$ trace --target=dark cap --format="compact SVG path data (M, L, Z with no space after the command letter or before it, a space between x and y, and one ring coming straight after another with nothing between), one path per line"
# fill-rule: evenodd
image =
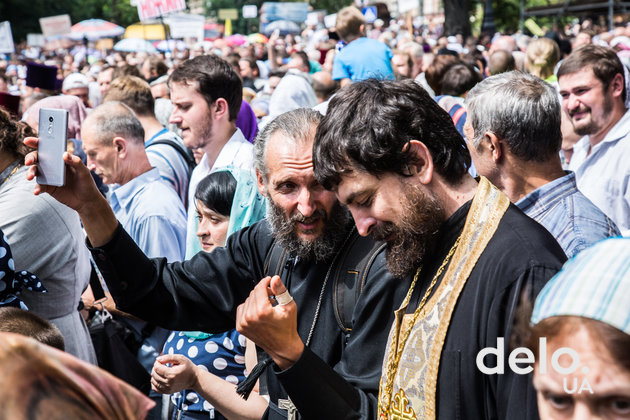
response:
M0 92L0 106L15 116L19 115L19 110L20 96L4 92Z
M30 62L27 64L26 85L30 87L38 88L53 91L57 89L57 67L53 66L47 66L47 65Z

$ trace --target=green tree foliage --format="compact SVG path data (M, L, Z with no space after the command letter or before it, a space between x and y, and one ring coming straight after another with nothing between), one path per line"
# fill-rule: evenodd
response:
M260 15L260 10L265 0L206 0L205 5L206 11L206 15L219 22L218 15L219 9L237 9L239 17L236 21L232 22L232 32L237 33L246 34L258 32L259 26L259 19L245 19L241 17L242 13L242 7L245 5L256 5Z
M73 24L85 19L100 18L113 22L124 27L138 21L137 7L131 6L130 0L10 0L1 0L0 5L0 20L7 20L11 22L14 39L17 42L26 38L26 33L41 33L39 18L64 14L69 14Z
M503 33L512 33L518 30L519 24L519 18L520 0L493 0L494 16L497 29Z
M112 22L124 27L131 25L139 20L138 15L137 8L131 5L130 0L71 0L76 4L71 13L72 21L74 23L85 19L96 18L104 19Z
M30 0L26 2L23 0L2 0L0 3L0 20L8 20L11 24L14 40L16 43L26 38L26 33L41 33L41 29L39 23L39 18L44 17L64 14L71 10L75 0L57 0L53 1L45 0Z

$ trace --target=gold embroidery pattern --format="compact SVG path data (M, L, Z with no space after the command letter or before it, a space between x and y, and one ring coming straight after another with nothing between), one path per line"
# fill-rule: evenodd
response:
M462 245L457 247L453 259L435 293L423 308L420 304L414 316L417 321L408 327L412 329L408 336L401 332L401 326L407 324L407 318L413 315L404 315L415 284L414 282L400 309L396 313L396 321L390 333L389 342L389 353L385 358L379 398L379 418L384 419L395 419L392 407L388 407L394 393L394 398L402 393L410 407L422 419L430 420L435 418L435 395L440 356L454 307L469 275L488 242L496 230L498 224L509 204L509 199L482 177L466 221L464 229L457 242L461 239ZM393 360L392 351L398 353L398 365L389 363ZM393 380L393 386L386 392L384 384L391 384ZM395 351L401 346L400 353Z
M393 400L392 409L392 414L391 416L392 420L418 420L413 409L409 404L409 400L407 398L403 389L400 389L398 393L394 396Z

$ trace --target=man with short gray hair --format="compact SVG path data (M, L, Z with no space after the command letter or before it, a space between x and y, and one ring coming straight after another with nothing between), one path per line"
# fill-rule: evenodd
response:
M562 140L560 106L555 88L538 78L522 72L512 71L487 78L471 90L466 98L468 117L464 129L467 139L467 144L478 173L486 177L509 197L521 210L544 226L556 238L569 258L600 239L619 234L617 227L608 217L577 189L575 173L563 171L559 155Z
M117 185L109 195L108 199L119 221L143 251L153 257L165 257L170 261L178 261L183 259L185 250L186 216L185 210L177 194L160 176L159 170L151 166L147 157L144 146L144 129L132 110L120 102L111 101L97 107L84 121L82 129L83 148L87 156L87 166L103 179L104 184Z
M133 240L148 256L155 258L165 258L171 262L184 260L186 229L186 214L183 204L174 189L162 179L158 168L151 166L145 151L143 126L130 108L122 103L115 101L109 101L96 108L85 120L81 131L83 144L87 157L87 167L102 177L104 183L114 187L107 197L117 219ZM137 319L120 318L135 331L138 339L142 339L142 344L137 354L138 360L149 373L156 357L160 354L169 332ZM159 403L162 396L150 395ZM152 411L159 412L160 404ZM118 299L113 300L118 304Z

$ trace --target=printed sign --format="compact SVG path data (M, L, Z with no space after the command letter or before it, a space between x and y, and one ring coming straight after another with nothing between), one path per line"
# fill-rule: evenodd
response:
M371 6L367 7L363 7L363 14L366 21L366 23L373 23L377 18L377 7L375 6Z
M258 9L256 5L244 5L242 8L242 17L245 18L256 18L258 15Z
M265 22L270 22L278 20L287 20L299 23L305 22L309 11L309 3L289 2L265 2L261 9L261 20Z
M419 0L398 0L398 12L401 13L405 13L412 10L417 9L419 9L420 5Z
M0 22L0 53L15 53L14 45L10 23L9 21Z
M30 33L28 34L27 35L27 45L33 47L44 47L45 43L44 35L40 34Z
M70 16L67 14L62 15L47 17L39 19L40 24L44 37L49 37L67 34L71 32L71 23Z
M171 38L180 39L191 37L201 40L203 39L205 18L201 15L185 14L173 14L163 20L169 25Z
M324 23L327 29L328 28L334 28L336 25L336 21L337 15L336 13L334 14L326 15L324 18Z
M238 19L238 9L219 9L218 12L218 18L221 20L234 20Z
M141 21L144 21L171 13L184 10L186 9L186 4L185 0L138 0L137 9L138 7L138 14Z

